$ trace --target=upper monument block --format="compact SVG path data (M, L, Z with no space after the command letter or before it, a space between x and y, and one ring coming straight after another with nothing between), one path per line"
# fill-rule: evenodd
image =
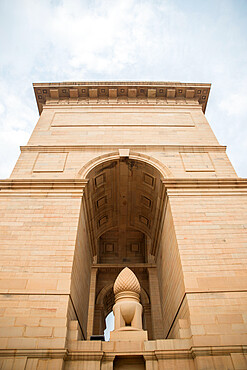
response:
M105 104L125 103L124 102L136 104L165 104L171 101L176 101L187 100L196 102L201 105L203 112L205 112L206 107L210 90L211 84L201 83L160 82L63 82L59 83L34 83L33 85L39 111L41 114L44 103L63 101L65 102L69 99L71 103L75 102Z

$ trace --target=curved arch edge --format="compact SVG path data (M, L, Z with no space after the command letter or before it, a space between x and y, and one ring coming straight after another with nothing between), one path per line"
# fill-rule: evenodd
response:
M105 162L111 161L117 159L118 161L121 157L121 156L119 151L115 152L107 153L103 155L94 158L85 164L79 171L76 177L76 178L80 178L86 179L89 173L97 166ZM171 171L162 163L158 160L153 157L149 156L145 154L132 151L130 151L128 157L129 159L138 160L142 162L146 163L152 166L157 169L160 173L162 178L172 178L174 177Z

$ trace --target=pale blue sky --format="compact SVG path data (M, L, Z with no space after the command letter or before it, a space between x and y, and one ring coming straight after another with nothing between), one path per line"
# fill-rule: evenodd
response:
M124 0L85 1L75 0L0 0L0 127L0 178L5 178L9 176L19 154L19 145L25 145L38 118L38 113L32 87L32 82L100 80L153 80L195 82L212 82L212 87L206 115L220 143L228 146L227 152L239 176L247 177L247 115L245 107L247 102L246 94L247 78L246 70L247 60L247 0L199 0L195 1L181 0L154 1Z

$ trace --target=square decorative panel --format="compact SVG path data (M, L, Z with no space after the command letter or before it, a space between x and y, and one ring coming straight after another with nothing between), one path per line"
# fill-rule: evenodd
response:
M105 247L104 250L105 248L105 253L110 253L114 252L114 244L112 243L106 243L104 247Z
M99 198L96 203L97 204L97 208L98 208L106 204L107 203L107 199L105 195L104 197Z
M107 216L103 216L103 217L99 219L98 224L99 228L100 227L106 223L108 222L108 217Z
M149 220L145 217L141 215L139 217L140 222L146 226L149 226Z
M141 202L145 207L150 208L151 206L151 200L147 197L142 195L141 198Z
M34 166L33 171L34 172L63 172L64 170L67 157L68 153L38 153L37 159Z
M154 187L154 177L146 173L144 173L144 177L143 179L144 183L152 187Z
M104 173L100 175L99 174L96 178L95 176L95 186L98 187L105 183L105 175Z
M210 157L208 153L196 153L192 152L194 153L180 153L184 166L186 172L210 172L215 171L213 164Z
M131 251L134 252L139 252L139 244L135 243L134 243L132 244L131 245Z

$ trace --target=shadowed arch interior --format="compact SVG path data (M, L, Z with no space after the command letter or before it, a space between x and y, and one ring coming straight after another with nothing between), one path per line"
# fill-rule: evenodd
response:
M143 293L141 299L143 307L143 327L148 331L150 340L153 336L152 331L151 308L149 296L149 268L155 267L154 256L151 255L152 245L156 239L156 233L159 228L161 214L160 210L163 191L162 176L159 171L148 163L126 157L109 160L94 167L88 174L88 183L85 190L85 201L87 216L87 225L89 231L94 268L96 272L95 285L95 305L89 314L93 316L92 334L103 334L105 327L105 318L111 312L114 301L112 286L119 272L126 266L130 267L135 272L141 285ZM97 299L101 294L104 299Z
M147 236L153 240L158 220L162 186L161 180L161 176L157 169L143 162L127 158L105 162L99 165L92 170L88 176L89 182L86 188L85 194L88 212L88 222L90 231L93 253L97 258L98 262L109 262L109 260L117 262L130 262L132 257L134 262L145 262L147 259L147 253L145 249L145 240Z

